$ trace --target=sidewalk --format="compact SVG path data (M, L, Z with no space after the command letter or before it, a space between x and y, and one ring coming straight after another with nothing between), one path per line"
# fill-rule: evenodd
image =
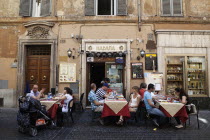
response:
M49 140L72 139L76 140L101 139L120 139L120 140L124 139L128 139L157 140L210 140L210 111L200 111L200 130L197 129L197 124L196 120L194 116L191 117L191 126L187 125L186 129L177 130L172 127L165 128L161 129L153 130L155 128L150 124L147 129L145 125L137 126L134 121L128 121L128 125L120 127L115 125L102 126L97 122L91 122L91 111L87 110L82 113L74 113L75 122L72 126L54 130L45 129L38 132L38 136L34 137L35 138L31 137L27 134L20 134L17 130L16 116L17 110L12 108L7 109L3 108L0 114L0 139L3 140L25 140L45 139Z

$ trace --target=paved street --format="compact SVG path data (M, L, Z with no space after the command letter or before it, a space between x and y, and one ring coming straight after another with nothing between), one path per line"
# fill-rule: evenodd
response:
M186 128L187 129L177 130L172 127L162 128L155 131L153 125L151 124L147 127L143 125L136 125L134 121L130 120L126 126L118 127L120 126L110 125L102 126L97 122L91 122L90 120L91 116L91 112L88 110L82 113L74 113L75 123L71 126L53 130L47 129L42 130L38 132L38 136L32 137L27 134L21 134L17 131L17 127L16 118L17 109L7 109L3 108L5 109L1 109L0 118L0 140L19 139L35 140L42 139L54 140L63 139L73 139L77 140L86 139L140 139L145 140L149 139L154 140L158 140L162 139L169 140L209 140L210 138L210 111L200 111L200 130L197 129L197 125L194 115L191 119L191 125Z

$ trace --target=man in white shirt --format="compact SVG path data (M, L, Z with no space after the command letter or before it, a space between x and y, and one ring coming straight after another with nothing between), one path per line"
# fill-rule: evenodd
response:
M38 89L38 85L34 85L30 93L27 94L27 96L29 96L35 99L41 99L39 98L44 97L44 94L45 88L42 88L42 89L39 93Z

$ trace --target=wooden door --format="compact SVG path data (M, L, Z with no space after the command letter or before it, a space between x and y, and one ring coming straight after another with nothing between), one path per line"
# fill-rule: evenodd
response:
M39 90L43 89L41 88L46 88L45 94L46 93L47 93L51 90L49 89L50 87L50 55L30 55L32 56L27 56L26 71L26 81L28 81L30 85L30 89L32 89L33 85L36 84L39 86Z

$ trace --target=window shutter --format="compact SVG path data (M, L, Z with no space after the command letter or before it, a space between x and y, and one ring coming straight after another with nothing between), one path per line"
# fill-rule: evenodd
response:
M127 15L127 0L117 0L117 15L119 15L123 16Z
M171 13L170 8L171 10L170 5L170 0L162 0L162 14L165 15L171 15Z
M182 15L182 0L173 0L173 14L176 15Z
M85 16L95 16L95 0L85 0Z
M51 0L41 0L41 12L40 16L50 16L51 14Z
M25 17L31 16L32 14L32 0L20 0L20 4L19 9L20 7L19 11L19 15Z

